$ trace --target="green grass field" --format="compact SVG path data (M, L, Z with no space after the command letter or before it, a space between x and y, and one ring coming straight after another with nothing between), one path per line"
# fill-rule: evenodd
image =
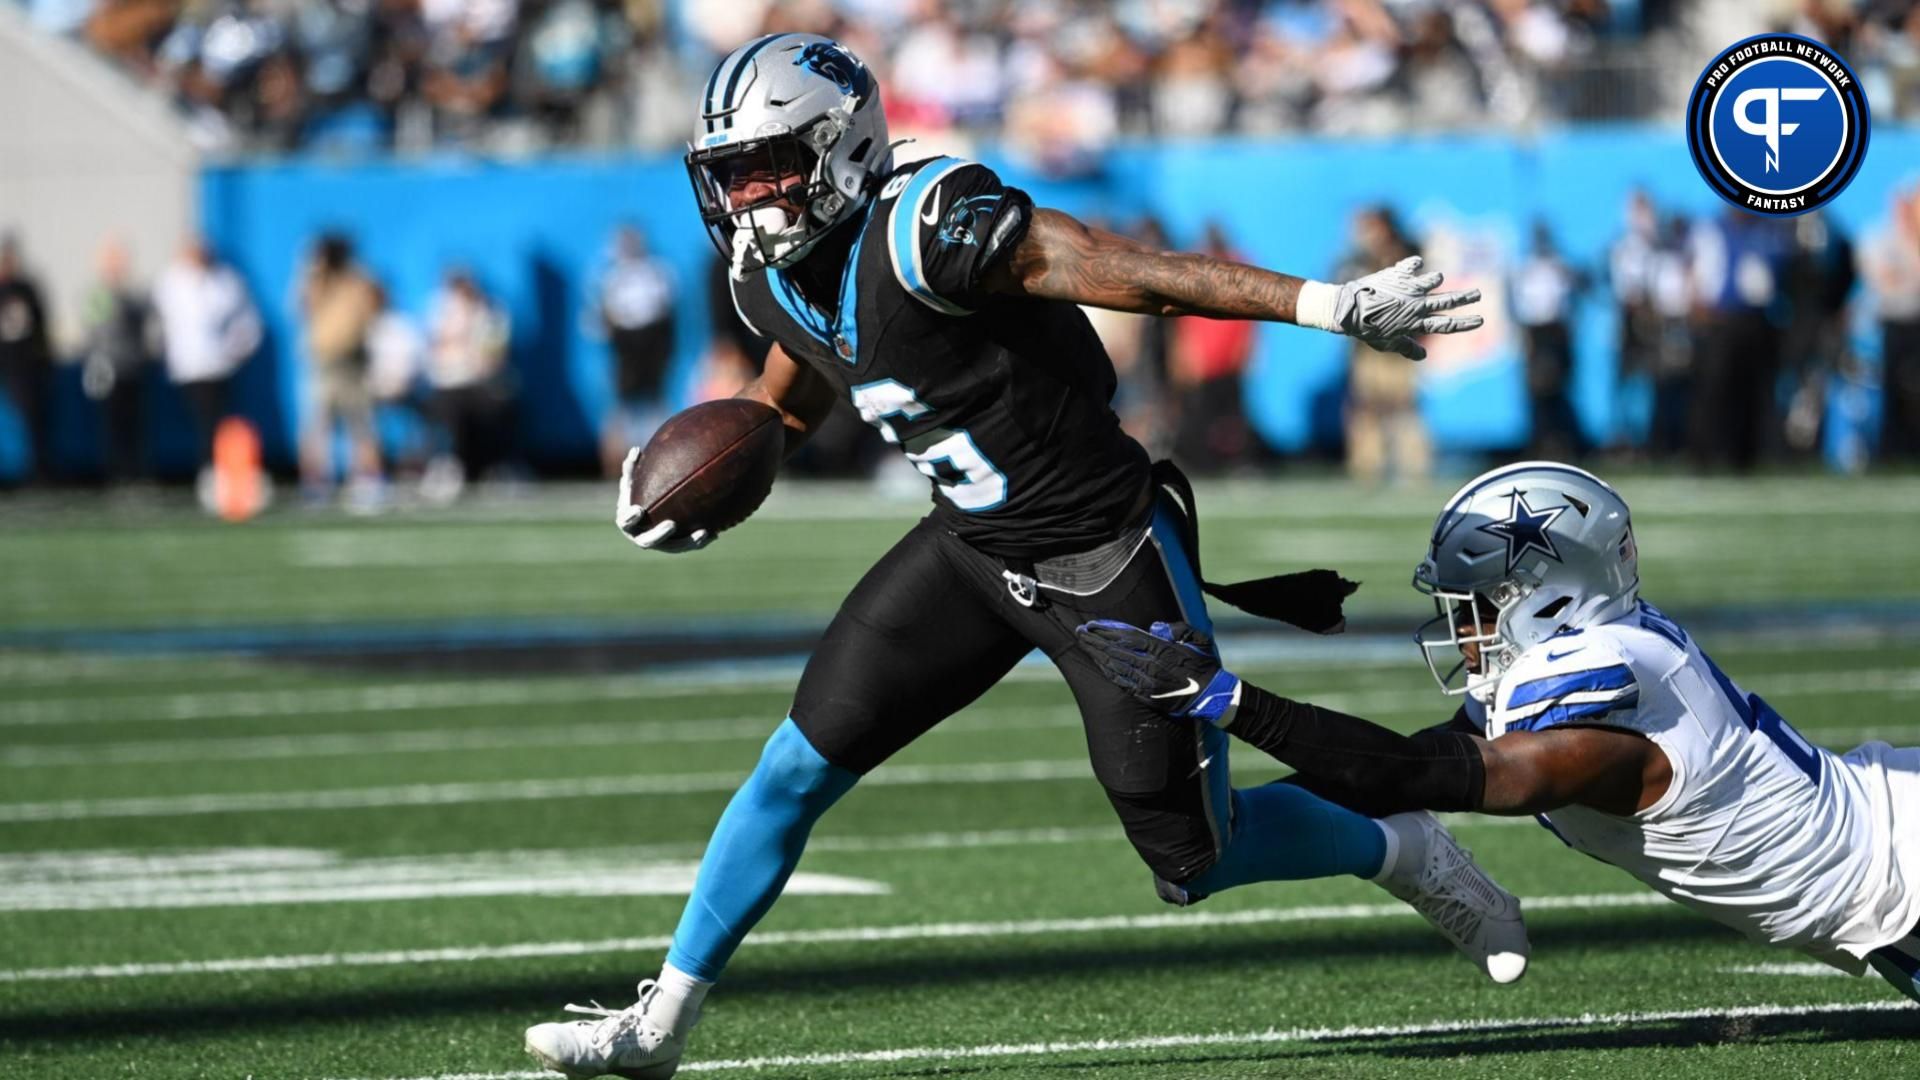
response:
M346 644L394 630L622 629L821 622L864 569L922 510L848 489L783 489L761 516L697 557L638 554L614 534L600 492L569 488L433 514L361 519L287 511L236 529L174 509L25 501L0 507L0 1077L531 1078L519 1033L572 1001L622 1005L659 964L707 831L787 705L792 660L587 674L503 674L456 663L414 671L294 663L249 650L290 632ZM1089 773L1070 698L1045 666L1031 665L870 777L822 822L794 884L716 990L685 1069L722 1075L1072 1077L1898 1077L1920 1069L1920 1017L1877 979L1854 980L1748 944L1572 851L1527 820L1460 819L1456 832L1529 907L1535 966L1516 987L1490 985L1378 888L1352 879L1250 887L1180 912L1160 904ZM1815 742L1920 741L1920 480L1744 482L1630 478L1648 597L1685 620L1728 673L1761 692ZM1443 490L1370 494L1315 479L1202 488L1204 561L1215 580L1328 564L1367 582L1352 609L1372 626L1412 626L1429 608L1405 585ZM1242 673L1286 692L1411 728L1448 713L1410 643L1373 637L1324 642L1282 632L1242 640ZM1237 747L1236 779L1256 783L1282 770Z

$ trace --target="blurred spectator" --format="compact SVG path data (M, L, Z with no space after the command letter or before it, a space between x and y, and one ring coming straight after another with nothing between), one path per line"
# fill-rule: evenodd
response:
M1561 258L1546 223L1535 221L1529 251L1514 272L1511 297L1514 321L1521 329L1530 412L1529 457L1538 460L1568 460L1578 456L1582 448L1580 429L1569 398L1573 364L1571 324L1575 297L1581 287L1580 276Z
M505 365L510 331L508 316L494 305L467 270L458 267L448 273L432 305L427 375L432 391L432 410L451 442L451 455L442 455L430 464L422 485L430 500L444 502L456 498L468 478L479 476L504 454L513 390Z
M628 31L618 18L601 10L592 0L556 0L545 5L528 27L518 69L525 73L522 96L530 112L546 127L556 141L570 142L578 139L585 110L595 90L609 77L619 50L627 45Z
M513 148L535 135L557 142L597 142L622 129L657 147L679 143L692 94L714 60L762 32L807 31L839 36L881 74L895 132L997 137L1053 173L1072 174L1092 167L1091 155L1121 133L1184 136L1313 128L1340 133L1527 126L1542 120L1658 117L1686 95L1693 73L1665 58L1686 38L1670 0L1610 5L1603 0L1199 0L1014 4L981 0L748 0L700 3L620 0L96 0L31 0L40 25L63 34L84 17L86 40L138 76L154 80L193 114L201 142L213 147L366 146L378 140L417 150L437 140ZM1850 57L1881 116L1920 114L1920 4L1802 4L1793 24Z
M1624 231L1609 251L1608 282L1616 305L1619 358L1616 373L1616 409L1624 396L1621 391L1631 379L1651 377L1660 341L1660 320L1654 309L1651 280L1660 238L1658 213L1646 191L1636 188L1629 197Z
M614 364L615 408L602 424L602 456L605 475L616 476L628 446L643 446L670 411L663 387L674 348L676 287L670 266L648 252L643 234L632 224L617 229L608 264L599 277L594 320L609 340Z
M1688 446L1688 427L1692 405L1695 351L1695 305L1689 253L1691 226L1685 218L1675 214L1666 222L1648 267L1648 294L1657 329L1650 370L1653 386L1653 406L1648 441L1650 454L1663 460L1679 454Z
M1170 371L1174 393L1178 395L1178 419L1173 448L1176 460L1195 472L1214 472L1246 462L1256 446L1242 404L1241 383L1253 349L1255 324L1249 321L1182 317L1174 327ZM1219 223L1208 223L1200 251L1217 258L1243 261L1230 245Z
M47 478L51 460L46 408L52 369L52 355L46 321L46 306L39 285L26 270L17 237L9 234L0 237L0 383L25 427L31 459L27 474L29 482Z
M1693 229L1691 259L1695 293L1703 312L1691 426L1694 462L1702 468L1727 467L1746 472L1758 463L1771 426L1776 423L1775 390L1780 370L1780 336L1770 315L1781 293L1780 275L1788 247L1782 232L1792 224L1758 217L1728 206L1718 218L1699 223Z
M332 455L336 426L345 428L350 447L351 499L376 499L381 477L380 451L368 381L368 333L381 308L378 286L355 261L351 241L340 233L327 233L318 238L300 283L300 302L308 367L300 437L302 482L309 498L325 498L332 490L336 471Z
M1788 378L1788 405L1784 425L1772 425L1768 431L1784 436L1786 449L1801 454L1817 451L1829 377L1840 368L1847 352L1847 304L1857 277L1854 244L1826 213L1819 211L1792 218L1792 247L1783 272L1786 312L1782 335L1782 363Z
M52 34L63 36L76 36L82 31L96 0L22 0L33 23L37 28Z
M469 142L479 135L482 122L504 103L508 82L508 64L511 57L510 39L518 14L518 0L421 0L420 9L429 38L422 87L426 101L433 107L436 137Z
M1112 404L1124 430L1143 445L1154 459L1169 457L1173 452L1175 410L1169 399L1169 369L1171 341L1179 321L1104 309L1089 308L1085 309L1113 364L1118 381ZM1153 250L1165 250L1169 241L1157 220L1147 217L1133 229L1134 238Z
M1354 340L1349 347L1350 360L1346 407L1347 466L1352 477L1367 485L1378 485L1390 472L1397 483L1424 483L1431 469L1431 449L1416 398L1418 367L1399 354L1382 352ZM1344 259L1331 280L1347 281L1390 265L1417 252L1390 208L1369 206L1356 213L1353 223L1354 250Z
M418 391L425 364L426 341L414 318L392 306L385 288L374 286L377 313L367 332L367 385L376 407L376 422L382 409L403 416L406 430L391 464L395 476L420 474L424 468L427 455L425 438L420 438L426 413L425 404Z
M153 303L161 327L165 364L169 377L183 395L195 422L200 463L203 469L211 462L214 429L230 410L230 385L233 374L258 348L263 334L258 311L245 285L231 268L219 264L203 240L190 240L162 272L155 285Z
M154 355L156 327L147 295L132 282L127 251L119 239L108 239L99 254L98 278L86 298L83 314L85 339L82 356L82 387L87 397L100 404L105 473L109 483L147 479L146 382Z
M1884 393L1882 451L1887 458L1908 462L1920 461L1920 187L1894 193L1885 227L1868 239L1861 253L1863 275L1873 295L1881 336Z

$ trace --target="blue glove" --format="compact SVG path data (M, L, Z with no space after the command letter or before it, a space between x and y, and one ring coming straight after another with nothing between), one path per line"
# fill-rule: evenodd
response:
M1222 726L1230 722L1239 696L1240 679L1223 669L1212 638L1184 623L1155 622L1147 631L1117 620L1096 620L1077 627L1078 642L1094 656L1104 676L1145 704L1174 717L1197 717Z

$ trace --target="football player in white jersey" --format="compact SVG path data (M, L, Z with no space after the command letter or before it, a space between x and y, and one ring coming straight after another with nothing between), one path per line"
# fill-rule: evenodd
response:
M1856 975L1872 967L1909 998L1920 994L1920 751L1871 742L1841 756L1808 743L1762 698L1732 681L1682 628L1639 597L1636 546L1627 505L1612 487L1585 471L1555 462L1525 462L1487 472L1456 492L1439 515L1413 584L1434 599L1439 613L1415 635L1443 692L1466 699L1450 723L1406 737L1361 719L1269 693L1222 670L1210 640L1183 625L1088 623L1079 632L1112 680L1172 713L1214 723L1301 771L1291 780L1370 815L1418 809L1535 815L1570 846L1623 869L1659 892L1765 944L1796 949Z

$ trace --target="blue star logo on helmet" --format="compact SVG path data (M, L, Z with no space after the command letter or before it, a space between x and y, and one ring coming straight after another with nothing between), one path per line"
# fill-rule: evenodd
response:
M855 108L865 105L872 89L872 79L867 67L842 45L832 42L812 42L794 60L795 66L804 66L818 74L835 82L844 94L855 97Z
M1567 510L1565 506L1535 510L1527 504L1524 492L1516 490L1510 496L1509 516L1505 519L1477 526L1479 531L1502 538L1507 544L1506 571L1511 574L1529 550L1538 552L1558 562L1561 558L1547 530L1556 519Z

